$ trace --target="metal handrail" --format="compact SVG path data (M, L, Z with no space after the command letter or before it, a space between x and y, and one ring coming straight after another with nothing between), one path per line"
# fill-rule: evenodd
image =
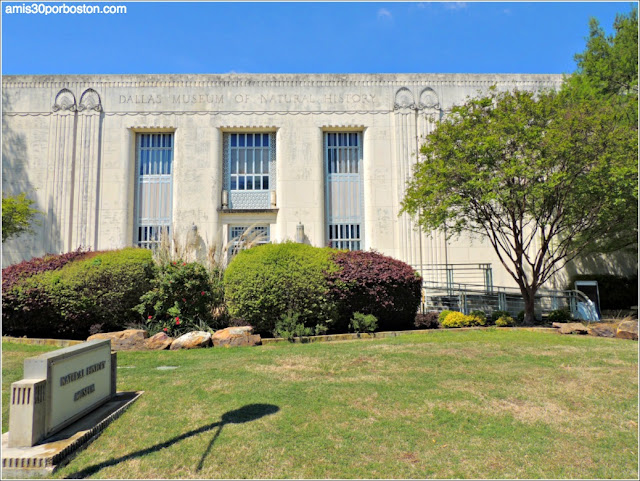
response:
M484 310L504 310L515 314L520 303L524 304L519 288L503 286L492 286L489 290L486 285L455 283L440 284L432 281L423 281L423 310L431 309L436 310L449 307L456 307L467 315L474 306ZM589 322L598 321L600 318L594 303L581 291L573 290L553 290L544 288L538 290L535 296L538 306L537 311L541 316L543 312L548 312L566 306L573 316ZM430 298L438 299L439 304L427 302Z

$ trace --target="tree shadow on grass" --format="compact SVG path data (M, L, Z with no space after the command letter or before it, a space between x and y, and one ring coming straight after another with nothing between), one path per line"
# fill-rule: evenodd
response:
M183 440L191 437L211 430L217 428L215 433L204 452L197 467L197 471L201 470L204 464L206 458L210 452L223 427L228 424L240 424L256 420L267 415L273 414L279 411L279 407L271 404L249 404L237 409L224 413L221 418L221 421L205 425L199 428L190 431L166 441L138 451L94 465L68 475L66 479L79 479L88 477L107 467L113 466L128 460L141 457L151 453L171 446Z

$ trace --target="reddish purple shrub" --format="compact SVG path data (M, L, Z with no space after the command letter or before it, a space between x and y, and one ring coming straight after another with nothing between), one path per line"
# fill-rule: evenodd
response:
M421 296L422 279L408 264L373 251L341 251L333 255L333 261L338 267L335 271L326 273L331 299L337 303L340 315L339 320L332 330L344 332L354 312L374 315L378 320L379 330L412 329Z
M20 279L25 279L41 272L49 271L59 269L73 260L79 260L88 254L80 248L78 250L60 255L48 254L42 257L36 258L13 265L2 269L2 290L3 294L14 286Z
M414 323L415 327L422 329L437 329L441 327L439 321L439 312L435 311L429 311L425 313L418 313L415 318Z
M94 252L77 255L71 263L65 255L61 256L66 262L63 267L45 270L45 266L59 266L59 260L36 262L21 270L16 268L12 274L13 283L9 289L3 281L2 334L17 336L74 339L84 339L98 323L103 330L120 330L129 322L133 322L140 317L131 309L140 301L140 297L150 289L154 268L151 252L144 249L129 248L116 251Z

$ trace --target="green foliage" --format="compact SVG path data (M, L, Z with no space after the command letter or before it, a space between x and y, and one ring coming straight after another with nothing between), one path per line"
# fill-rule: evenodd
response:
M607 121L637 134L638 121L638 11L636 4L629 13L617 15L614 24L614 35L607 36L596 18L590 18L589 33L585 51L575 56L577 71L566 80L564 87L564 93L571 98L600 104L602 109L611 112ZM605 231L605 235L598 236L587 247L587 252L594 253L613 252L622 249L637 254L638 226L637 189L635 199L627 202L626 210L614 209L612 213L607 204L598 217L601 231ZM637 143L635 149L629 148L629 156L637 157ZM631 191L613 194L618 197L635 193Z
M212 311L223 303L223 290L221 280L217 272L208 272L201 264L194 262L174 261L161 264L156 270L156 275L152 282L152 288L140 298L140 303L133 309L141 315L151 334L162 331L174 337L199 327L198 330L209 329L213 324Z
M502 315L496 319L495 324L498 327L510 327L515 325L513 318L507 315Z
M536 291L551 275L600 239L606 238L619 227L616 222L637 210L637 132L616 122L616 112L610 105L553 92L498 92L494 88L487 96L469 100L464 105L453 107L451 113L427 138L402 203L402 211L414 216L424 231L445 230L450 237L466 232L487 236L503 265L519 286L524 297L528 324L533 322L533 301Z
M441 323L443 328L473 327L471 326L484 326L486 321L481 318L473 315L466 315L460 312L453 311L448 314Z
M516 316L516 322L521 325L522 324L523 324L525 317L525 310L520 310Z
M80 260L73 261L56 270L42 272L20 280L14 284L7 296L12 301L3 305L3 333L20 336L80 339L86 338L91 328L105 330L118 330L137 320L132 308L138 303L141 296L150 289L154 271L154 267L150 251L136 248L128 248L119 250L89 253Z
M469 315L478 318L483 324L481 325L485 325L487 320L487 316L485 312L481 310L472 310Z
M547 318L549 322L567 322L573 319L570 311L566 309L558 309L552 311L548 314L548 318Z
M372 333L377 329L378 325L378 320L374 315L370 314L364 314L359 312L355 312L350 322L349 326L352 331L358 333L363 332Z
M302 322L299 322L300 315L297 313L293 313L290 311L285 314L276 322L273 334L274 336L284 338L293 341L295 337L312 336L314 331L310 327L306 327Z
M611 100L620 109L621 115L620 119L637 130L638 71L638 9L635 5L628 14L618 14L613 25L615 31L614 35L607 36L596 18L591 18L589 24L589 33L585 51L574 56L578 69L569 79L566 87L571 90L574 95L580 95L586 97L596 97L607 100Z
M2 240L3 242L12 237L18 236L23 233L33 233L31 226L33 223L40 224L39 220L35 219L36 215L42 213L31 206L36 202L26 197L26 193L23 192L15 196L2 196Z
M329 297L325 273L336 268L331 261L331 248L315 248L309 245L287 242L280 244L266 244L242 251L231 261L224 274L225 294L230 316L242 318L254 327L255 331L262 334L273 333L277 322L290 312L296 313L299 322L310 328L317 325L329 326L336 318L336 307Z
M494 323L501 317L511 317L508 311L501 310L497 310L492 312L488 319L489 323Z
M444 320L445 320L448 315L455 311L448 310L444 310L440 312L438 319L441 324Z

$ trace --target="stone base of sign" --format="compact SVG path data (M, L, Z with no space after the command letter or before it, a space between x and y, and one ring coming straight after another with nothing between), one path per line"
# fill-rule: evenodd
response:
M119 417L144 391L135 392L118 392L115 397L66 428L33 447L8 448L9 433L3 433L2 438L2 479L13 478L23 478L48 476L60 467L68 462L70 458L96 438L111 422Z

